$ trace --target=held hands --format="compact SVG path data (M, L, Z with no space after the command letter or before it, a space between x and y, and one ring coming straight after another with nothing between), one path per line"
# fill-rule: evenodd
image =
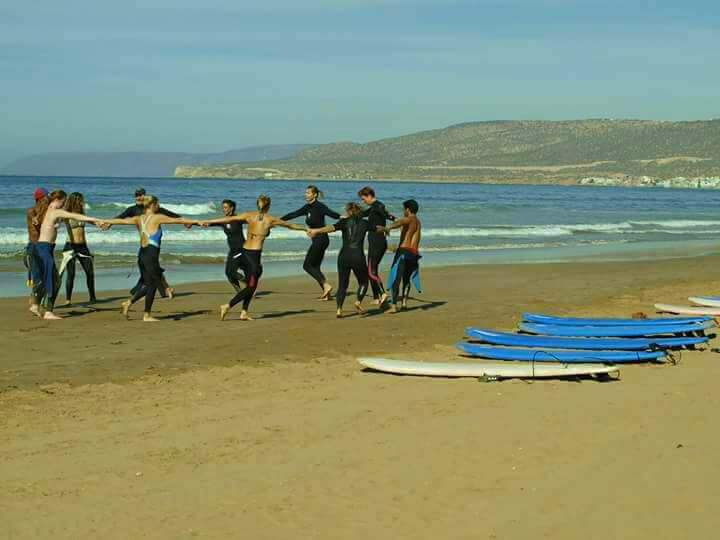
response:
M306 231L307 236L312 239L313 238L317 235L317 232L313 229L307 228Z

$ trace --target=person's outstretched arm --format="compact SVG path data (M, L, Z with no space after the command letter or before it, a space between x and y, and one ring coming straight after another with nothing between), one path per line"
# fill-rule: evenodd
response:
M383 232L387 233L394 229L400 228L410 222L409 218L403 217L395 221L391 225L383 227L381 226L377 226L378 232Z
M271 222L273 227L278 226L286 228L293 230L301 231L305 231L308 229L304 226L299 225L290 223L280 218L273 218Z
M55 212L55 217L63 219L73 219L77 221L94 223L103 221L102 219L82 214L73 213L62 209L57 209Z
M333 219L340 219L340 214L327 207L326 205L323 205L324 209L324 214L329 217Z
M208 226L218 224L225 224L235 222L246 222L251 214L248 213L242 213L242 214L231 216L224 216L220 218L199 221L198 224L204 226Z
M336 229L334 225L328 225L321 228L307 229L308 236L313 237L322 234L326 234L336 232Z
M163 215L168 217L177 219L182 217L181 215L162 207L160 207L158 211L159 214Z
M308 205L306 204L297 210L293 212L286 214L280 218L283 221L288 221L299 217L307 214L308 210Z
M175 218L167 216L168 215L161 214L158 220L159 224L163 224L174 225L172 224L184 225L187 227L194 225L200 225L201 222L197 220L189 220L181 217Z
M103 225L136 225L138 217L136 215L135 217L119 218L114 218L101 220Z

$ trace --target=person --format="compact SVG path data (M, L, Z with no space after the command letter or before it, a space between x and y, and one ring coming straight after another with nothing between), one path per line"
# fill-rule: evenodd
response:
M402 310L406 309L411 285L413 282L418 292L422 292L419 277L419 247L421 239L422 224L417 217L419 206L415 200L411 199L403 202L404 217L397 220L391 225L377 228L378 232L387 233L396 228L402 228L399 247L396 251L388 280L388 286L392 292L391 298L392 303L390 313L398 313L397 301L400 296L400 284L402 280Z
M70 305L74 286L76 264L77 260L85 272L89 301L93 303L97 302L95 287L93 256L88 249L85 232L85 223L74 219L65 220L67 230L67 240L63 249L63 256L59 273L61 278L67 270L66 281L66 305ZM72 213L85 214L85 203L83 195L77 192L72 192L65 203L65 210Z
M243 228L244 221L234 221L232 222L223 224L217 223L212 224L213 227L222 227L227 239L229 249L225 266L225 274L228 281L238 294L242 290L241 281L245 282L242 253L245 238ZM223 214L227 217L236 215L236 205L235 201L228 199L222 201ZM243 272L242 279L240 276L240 272Z
M388 212L384 204L377 199L373 188L367 186L358 191L358 195L367 206L361 217L367 218L369 224L368 241L368 271L374 300L381 308L389 298L384 286L379 271L380 264L387 250L387 243L386 234L377 231L377 226L385 227L388 220L394 221L396 217Z
M40 234L37 242L34 247L34 257L33 264L37 269L35 275L37 280L34 285L34 301L30 308L31 313L48 320L56 320L62 318L53 313L55 301L59 290L59 276L54 257L54 250L57 237L57 229L61 221L65 219L72 219L82 222L90 222L102 225L102 219L66 211L63 207L68 196L62 189L51 192L37 211L37 219L40 224ZM40 304L45 299L46 312L41 315Z
M363 211L358 204L351 202L346 205L346 217L340 219L336 224L308 230L308 234L311 238L322 234L326 234L342 230L342 247L338 256L338 286L336 294L337 318L343 318L343 304L348 290L351 271L355 275L359 286L355 303L356 311L361 314L365 312L362 307L362 302L367 292L369 279L368 266L364 250L364 242L369 229L369 222L362 218Z
M284 215L280 219L284 221L290 221L305 214L307 228L322 228L326 226L325 217L327 216L337 220L341 216L318 200L325 195L314 185L308 185L305 191L305 198L306 204L297 210ZM329 246L329 238L327 234L317 234L312 240L303 264L303 270L316 280L322 290L319 300L329 300L333 288L327 281L325 276L322 272L321 267L326 251Z
M26 213L26 219L28 235L28 241L23 258L24 265L27 271L26 285L32 290L35 279L34 278L32 262L33 262L33 253L34 247L39 238L40 230L40 223L37 218L37 213L40 206L47 204L48 191L44 188L38 187L34 192L34 199L35 203L33 207L29 208ZM31 295L31 305L32 303L32 293Z
M216 224L225 224L243 222L247 224L247 237L243 245L242 256L246 280L245 287L237 293L228 304L220 305L220 321L224 320L231 308L242 302L241 320L252 320L248 313L249 307L257 289L263 270L261 259L264 242L272 228L279 226L293 230L306 231L304 227L290 223L268 214L271 204L271 198L265 195L260 195L256 201L257 211L244 213L237 215L225 216L221 218L201 221L201 226L210 226Z
M108 225L135 225L140 234L140 250L138 258L141 273L140 280L141 285L128 300L121 303L121 312L127 320L131 306L142 298L145 300L143 322L159 322L152 315L152 308L156 292L162 285L162 270L159 259L163 232L162 225L180 224L189 227L200 222L179 218L174 218L160 212L161 208L157 197L145 195L142 200L145 210L144 214L121 219L117 218L104 221Z
M136 189L134 194L135 198L135 204L128 207L121 213L114 218L116 219L125 219L140 216L145 213L145 209L143 202L146 196L146 191L143 187ZM162 279L158 290L162 298L168 297L172 299L174 295L174 289L168 283L163 270L161 267ZM182 217L181 215L161 207L158 213L174 219L178 219ZM140 276L135 286L130 290L130 294L133 295L142 288L142 276ZM138 267L139 265L139 254L138 256Z

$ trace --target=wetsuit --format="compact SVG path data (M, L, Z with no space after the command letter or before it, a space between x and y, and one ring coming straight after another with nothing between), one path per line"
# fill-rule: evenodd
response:
M130 217L135 217L143 215L145 211L143 204L136 204L126 208L123 212L116 217L116 219L126 219ZM157 212L172 218L180 218L180 215L171 211L161 207ZM131 295L134 295L142 286L142 274L136 284L130 291ZM164 280L161 281L158 291L163 298L167 296L167 293ZM138 253L138 265L140 265L139 256L140 258L140 253ZM160 268L161 273L163 273L165 269Z
M334 225L335 231L342 231L342 247L338 256L338 268L339 280L336 299L338 309L342 309L349 285L350 273L353 272L358 282L357 301L362 301L367 291L369 278L367 262L364 251L364 241L369 229L368 221L359 217L342 218Z
M28 243L26 246L23 261L27 271L27 278L26 282L28 286L32 288L37 276L35 274L33 270L33 252L35 244L38 242L40 233L40 224L35 224L36 214L36 206L27 210L26 218L28 234Z
M304 271L306 272L317 281L322 289L326 281L325 277L321 270L321 265L323 261L325 253L329 245L329 238L327 234L321 234L312 238L311 244L306 255L303 266ZM310 228L321 228L326 226L325 217L327 216L335 219L339 219L340 215L327 207L326 205L319 201L315 201L281 217L282 221L288 221L304 215L306 216L306 225Z
M66 284L66 299L70 303L74 286L76 268L75 263L77 259L86 274L86 281L90 302L96 302L93 256L90 252L86 243L80 243L66 242L63 251L63 260L61 264L60 275L62 276L67 269ZM78 228L85 228L85 223L71 219L67 219L68 238L72 239L72 230Z
M38 242L34 245L33 252L33 260L32 264L34 277L33 292L35 299L35 303L39 304L43 303L48 311L53 311L55 302L59 291L60 281L59 274L55 263L54 254L55 244L47 242Z
M239 276L240 272L245 272L244 263L244 259L242 256L243 247L245 240L243 228L243 222L235 222L223 224L211 224L211 226L218 227L223 227L223 231L226 236L229 249L226 261L225 270L225 274L229 282L238 293L242 290Z
M147 229L147 222L149 218L143 217L141 220L141 234L147 238L147 245L140 248L138 259L141 274L140 279L141 286L135 291L131 300L133 304L144 297L145 301L144 311L148 314L151 310L156 292L161 286L162 278L162 271L159 260L162 235L162 229L160 226L154 234L149 235Z
M374 299L378 299L385 291L379 271L379 267L382 259L387 251L387 240L385 234L377 231L378 226L385 227L388 220L394 221L395 217L389 213L381 201L376 200L362 213L363 217L367 218L369 223L368 240L368 270Z
M421 256L417 250L405 247L401 247L396 251L390 274L388 281L388 287L390 287L392 292L392 303L396 304L399 297L401 282L402 280L402 298L407 301L412 283L418 291L422 293L419 275L419 261Z
M243 265L247 282L247 286L241 290L230 300L229 304L231 308L241 302L243 304L242 309L247 311L257 289L263 270L261 260L262 250L243 249L241 257L243 260Z

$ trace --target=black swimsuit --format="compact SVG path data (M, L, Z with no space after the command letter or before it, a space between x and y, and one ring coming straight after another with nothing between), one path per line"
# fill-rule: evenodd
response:
M338 257L338 268L339 280L336 300L338 309L342 308L348 290L351 271L355 276L358 282L357 301L362 301L367 291L369 278L367 262L364 251L364 241L369 229L368 221L358 217L340 219L334 226L336 231L342 231L343 244Z

